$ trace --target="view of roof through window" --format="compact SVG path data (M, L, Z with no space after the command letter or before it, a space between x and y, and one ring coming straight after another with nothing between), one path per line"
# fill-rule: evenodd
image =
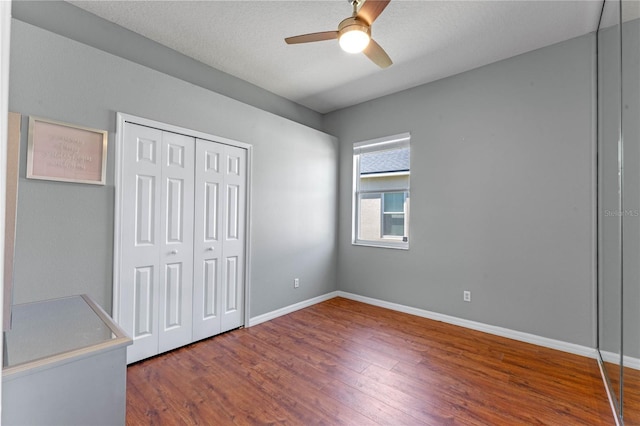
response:
M382 151L378 151L362 154L360 158L360 175L379 173L385 173L409 171L410 169L410 150L407 146L406 148L394 149Z

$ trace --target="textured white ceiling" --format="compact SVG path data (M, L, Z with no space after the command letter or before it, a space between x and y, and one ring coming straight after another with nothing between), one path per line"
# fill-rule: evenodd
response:
M238 0L230 1L70 1L70 3L211 66L322 113L328 112L432 81L591 32L596 30L603 0L586 0L564 1L557 0L463 1L393 0L372 27L373 38L385 49L394 62L393 66L381 70L361 54L352 55L341 51L335 40L295 45L286 45L283 38L304 33L335 30L342 19L350 15L352 6L345 0L316 1L312 0L282 1L260 0Z

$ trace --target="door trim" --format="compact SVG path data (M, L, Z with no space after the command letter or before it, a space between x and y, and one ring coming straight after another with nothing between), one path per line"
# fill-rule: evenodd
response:
M120 322L119 300L120 294L120 268L122 216L122 175L124 132L125 124L130 123L197 138L245 149L247 150L246 202L245 236L244 297L244 326L248 328L250 319L251 247L251 231L252 167L253 146L250 144L161 122L117 111L116 120L114 179L115 190L114 225L113 268L113 275L112 316L116 323Z

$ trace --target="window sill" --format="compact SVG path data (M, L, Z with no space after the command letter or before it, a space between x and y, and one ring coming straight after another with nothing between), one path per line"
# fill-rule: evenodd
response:
M394 242L364 241L353 241L351 245L358 246L371 247L392 249L403 250L409 250L409 247L408 243L398 242Z

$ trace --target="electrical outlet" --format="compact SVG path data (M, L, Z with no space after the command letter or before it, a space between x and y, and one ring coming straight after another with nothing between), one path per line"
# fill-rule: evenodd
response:
M294 288L299 288L299 278L295 278L294 281Z
M471 292L469 291L464 291L463 294L463 300L466 302L471 302Z

